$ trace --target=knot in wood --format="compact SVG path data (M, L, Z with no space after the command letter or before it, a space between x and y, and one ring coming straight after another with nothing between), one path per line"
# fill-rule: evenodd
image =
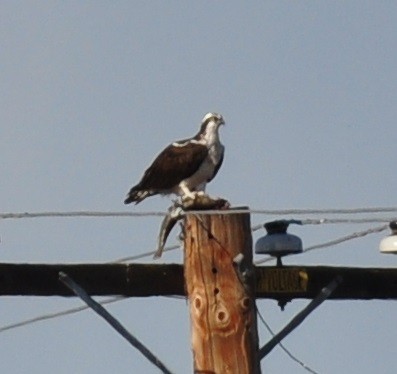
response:
M243 311L247 311L249 310L251 305L251 301L250 301L249 297L244 297L243 299L242 297L240 304Z
M230 323L231 321L230 314L228 310L222 307L223 308L217 308L216 312L215 313L215 321L218 327L219 328L223 328L227 327Z
M195 313L200 314L202 314L203 310L205 307L205 299L204 299L199 295L195 295L195 296L193 300L193 307L195 311Z

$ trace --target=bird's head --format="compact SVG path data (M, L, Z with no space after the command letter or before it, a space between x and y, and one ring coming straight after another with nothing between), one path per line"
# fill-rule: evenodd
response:
M225 125L225 122L223 116L217 113L209 112L203 117L199 133L202 136L207 136L210 134L216 133L218 129L221 125Z

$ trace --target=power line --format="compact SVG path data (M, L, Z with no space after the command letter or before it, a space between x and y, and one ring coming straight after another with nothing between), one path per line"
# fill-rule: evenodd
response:
M303 253L310 251L334 246L347 241L363 237L370 234L382 232L388 228L388 224L376 227L367 229L367 230L357 232L353 232L353 233L333 240L308 247L303 250ZM269 257L255 261L255 265L265 263L271 261L275 259L274 257Z
M362 218L350 219L336 218L332 219L328 218L314 219L310 219L296 220L302 225L310 225L333 224L351 224L374 223L384 223L392 221L396 219L396 217L383 217L379 218Z
M397 207L367 207L365 208L358 208L336 209L330 208L324 209L297 209L275 210L252 210L251 212L255 214L352 214L375 213L384 213L397 212Z
M372 228L362 231L353 233L336 239L322 244L319 244L308 247L307 248L303 250L303 252L307 252L312 250L324 248L336 245L341 243L347 241L363 237L372 234L381 232L387 229L389 225L383 225L381 226Z
M167 212L152 211L154 212L122 212L88 211L71 211L67 212L38 212L10 213L0 213L0 219L13 219L36 218L49 218L54 217L61 218L84 217L100 217L104 218L111 217L135 217L166 216Z
M258 209L237 209L215 210L198 210L186 212L184 214L201 214L210 215L219 214L223 215L236 214L244 214L249 213L253 214L276 215L305 214L353 214L376 213L384 213L397 212L397 207L369 207L367 208L335 209L276 209L272 210ZM45 218L56 217L60 218L81 217L100 217L104 218L111 217L141 217L166 216L167 212L159 211L136 212L96 211L78 211L56 212L47 211L49 212L19 212L0 213L0 219L12 219L35 218Z
M283 344L284 343L279 342L278 344L283 351L294 361L304 368L307 371L313 374L319 374L318 372L313 370L309 366L299 359L288 350ZM259 317L260 320L266 328L270 334L271 334L274 338L275 334L271 328L257 308L257 313Z
M73 314L89 309L87 305L72 308L57 312L42 315L11 324L0 327L0 333L17 328L29 325L38 322L47 320L64 316ZM109 304L126 299L125 297L121 296L109 298L100 302L101 305Z
M137 255L120 258L116 260L111 261L108 263L120 263L130 261L134 261L143 258L147 257L152 256L157 252L155 251L149 251ZM172 245L174 246L166 247L163 251L165 252L173 250L180 248L180 245Z
M367 218L351 218L347 219L343 218L331 218L309 219L289 219L285 221L293 223L300 225L311 225L334 224L352 224L375 223L388 223L396 220L396 217L385 217ZM258 224L250 228L254 232L262 228L264 228L264 224Z

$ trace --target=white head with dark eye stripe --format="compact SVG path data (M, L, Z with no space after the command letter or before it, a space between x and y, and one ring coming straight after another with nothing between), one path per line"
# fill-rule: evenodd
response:
M205 139L208 142L212 142L218 140L218 130L220 126L225 124L223 116L217 113L210 112L205 115L202 120L200 130L198 135L201 139Z

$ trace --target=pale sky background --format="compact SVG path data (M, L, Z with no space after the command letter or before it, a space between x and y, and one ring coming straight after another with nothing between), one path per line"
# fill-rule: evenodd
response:
M168 198L154 197L135 207L122 205L127 190L136 183L155 155L169 142L195 134L202 116L209 111L222 112L228 124L220 130L226 152L224 164L216 179L208 187L208 193L228 199L235 206L246 205L254 209L395 207L396 172L397 64L397 3L392 1L359 1L212 1L144 1L2 1L0 5L0 212L21 212L88 210L117 211L163 211L171 204ZM54 319L0 333L0 373L159 373L155 368L93 312L87 311ZM396 374L396 301L327 301L284 341L289 350L318 373ZM9 220L0 221L0 257L2 262L59 263L99 263L154 250L160 217L140 218L89 218ZM132 298L107 306L108 310L157 355L176 374L192 373L188 308L184 299L159 298ZM285 260L289 264L396 267L397 257L379 254L378 244L388 231ZM4 297L0 299L0 326L83 304L79 299ZM300 235L305 247L380 225L370 223L291 227L290 232ZM307 299L291 302L282 313L274 301L258 301L258 308L276 332L308 303ZM264 374L307 373L278 347L261 363ZM252 225L279 218L310 218L306 215L292 216L252 215ZM177 250L157 262L182 262L182 251ZM258 325L262 345L271 337L259 321ZM169 245L177 244L175 229L168 240ZM254 240L265 234L263 230L255 232ZM335 218L327 214L316 218Z

